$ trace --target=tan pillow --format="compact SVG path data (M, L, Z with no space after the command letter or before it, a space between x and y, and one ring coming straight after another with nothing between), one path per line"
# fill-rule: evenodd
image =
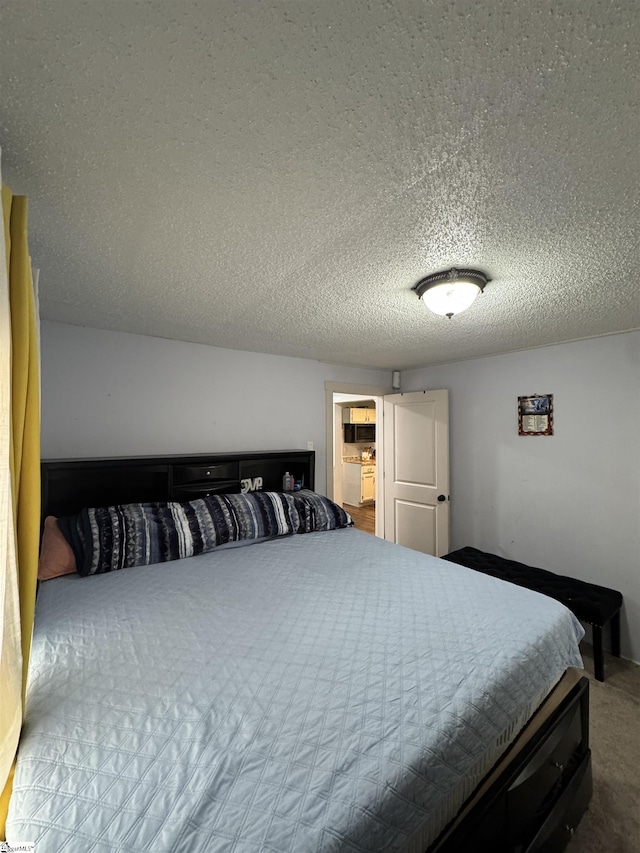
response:
M38 568L38 580L45 580L76 572L76 560L72 549L60 530L57 523L57 518L53 516L47 516L45 522Z

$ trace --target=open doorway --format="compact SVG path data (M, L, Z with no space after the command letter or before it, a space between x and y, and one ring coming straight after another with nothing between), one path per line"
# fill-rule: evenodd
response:
M447 391L440 389L408 393L396 393L390 389L325 382L326 399L327 495L340 505L344 505L342 470L344 466L345 452L343 409L346 404L358 409L358 404L374 403L376 411L375 448L376 452L375 491L375 536L440 557L449 552L449 464L448 437L449 427Z
M376 399L337 393L333 397L336 410L339 415L336 426L336 453L339 457L338 463L335 467L335 479L341 478L341 484L334 483L334 491L341 492L343 508L351 515L355 527L375 535L377 460L376 435L377 407Z
M384 539L384 510L381 454L383 437L382 408L382 397L392 389L372 386L357 386L327 382L325 386L327 402L327 495L349 512L357 527Z

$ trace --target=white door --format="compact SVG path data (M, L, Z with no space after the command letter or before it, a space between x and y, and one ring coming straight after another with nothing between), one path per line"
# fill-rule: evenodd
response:
M384 494L385 538L398 544L432 555L441 556L449 552L449 462L448 439L448 392L443 390L384 395Z

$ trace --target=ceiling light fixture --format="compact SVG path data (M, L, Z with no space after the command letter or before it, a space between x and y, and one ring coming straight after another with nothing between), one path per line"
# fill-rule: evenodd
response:
M431 311L439 315L450 317L469 308L479 293L483 291L487 283L491 280L481 271L467 268L462 269L452 268L451 269L429 275L419 281L413 289Z

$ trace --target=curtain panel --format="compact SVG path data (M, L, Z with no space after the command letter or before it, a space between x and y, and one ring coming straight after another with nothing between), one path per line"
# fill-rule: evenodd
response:
M4 838L4 827L11 787L13 767L20 731L34 615L40 523L40 430L39 363L34 294L27 234L27 198L14 195L2 185L3 227L0 247L7 262L0 265L0 682L2 689L0 708L0 827L0 839Z

